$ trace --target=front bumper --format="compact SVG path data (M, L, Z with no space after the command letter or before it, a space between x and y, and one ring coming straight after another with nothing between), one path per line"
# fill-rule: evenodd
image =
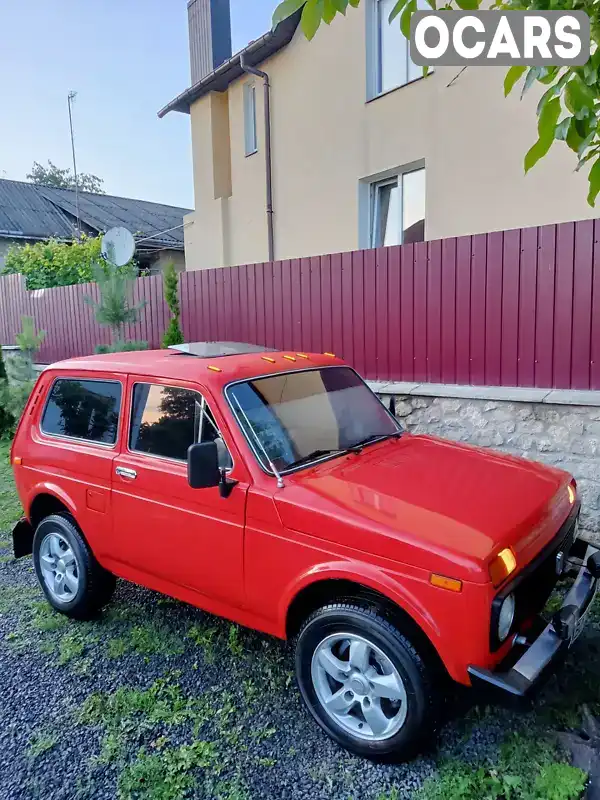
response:
M600 584L600 549L581 539L577 539L569 555L570 559L581 559L581 565L576 578L565 598L562 606L536 639L527 643L524 653L510 668L504 669L501 665L498 670L494 671L476 666L469 666L468 670L473 686L482 685L494 688L515 697L524 697L561 658L574 642L584 628L586 618Z

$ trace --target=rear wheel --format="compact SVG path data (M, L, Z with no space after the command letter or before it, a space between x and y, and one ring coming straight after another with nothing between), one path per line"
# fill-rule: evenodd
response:
M58 611L68 616L78 619L87 619L91 617L110 600L115 588L115 577L98 563L74 521L69 515L60 514L47 517L40 522L35 532L33 544L33 558L37 577L49 603Z
M404 760L414 755L432 729L435 716L436 694L432 686L431 671L409 639L387 620L371 609L348 602L323 607L308 619L298 636L296 654L296 674L302 696L310 712L322 728L342 746L358 755L381 760Z

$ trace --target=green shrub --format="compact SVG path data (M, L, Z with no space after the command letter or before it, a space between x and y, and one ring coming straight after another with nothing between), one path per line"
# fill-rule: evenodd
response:
M100 259L101 245L101 237L90 237L82 236L81 240L74 239L70 242L61 242L55 239L22 246L18 245L11 247L6 255L4 273L9 274L19 273L25 276L27 289L32 290L83 283L91 281L93 265Z
M5 436L12 436L33 388L35 381L28 381L15 384L10 384L5 380L0 382L0 437Z
M180 308L178 294L178 287L179 277L173 262L169 262L165 269L163 277L165 300L169 308L171 315L171 319L163 337L162 346L166 348L172 345L182 344L184 341L184 337L180 327Z
M95 351L96 354L104 354L120 352L127 352L147 350L148 348L148 342L144 341L118 341L110 345L102 344L96 346Z

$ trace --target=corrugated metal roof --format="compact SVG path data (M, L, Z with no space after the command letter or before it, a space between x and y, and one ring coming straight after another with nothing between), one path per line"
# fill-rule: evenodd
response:
M50 237L71 238L76 232L76 210L75 191L70 189L59 189L22 182L0 179L0 238L18 238L45 239ZM183 217L192 210L133 199L79 191L79 211L83 227L93 232L104 232L112 227L125 226L138 238L155 237L140 247L159 247L180 250L184 247Z
M69 219L61 209L50 202L40 193L40 187L27 183L0 179L0 238L18 238L41 239L52 237L69 239L73 236L74 229Z

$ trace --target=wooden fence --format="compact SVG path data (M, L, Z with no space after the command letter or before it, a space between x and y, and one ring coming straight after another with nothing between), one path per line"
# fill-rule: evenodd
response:
M183 273L180 282L183 328L187 341L214 340L246 341L286 350L333 352L345 358L365 376L373 379L465 384L600 389L600 219L463 237L402 246ZM20 315L28 314L48 333L39 359L45 362L92 353L96 344L108 342L108 333L95 322L92 309L84 303L84 295L96 296L96 287L88 284L27 293L20 276L0 277L0 343L11 344L20 327ZM139 323L129 327L129 338L146 340L157 348L169 319L160 275L136 280L133 301L147 301Z

